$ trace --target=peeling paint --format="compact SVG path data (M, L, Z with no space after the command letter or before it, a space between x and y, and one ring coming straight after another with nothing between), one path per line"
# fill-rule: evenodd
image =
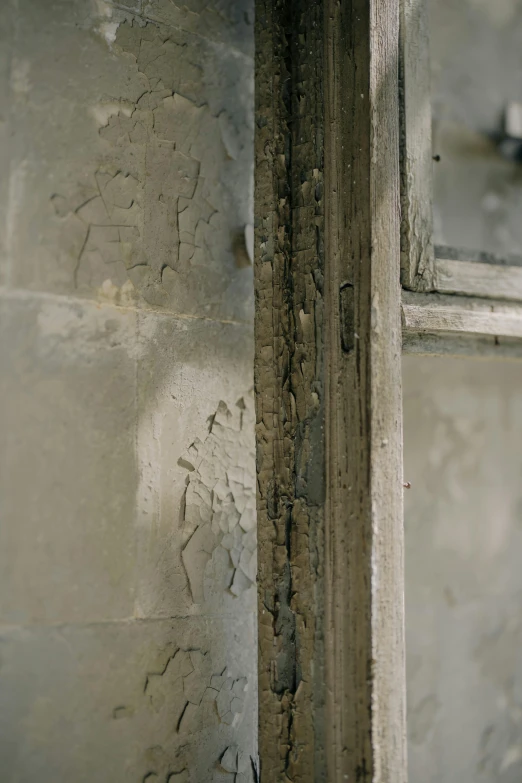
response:
M185 540L182 557L193 599L197 604L205 601L205 571L212 558L220 556L219 549L228 555L228 567L231 573L229 591L237 597L254 585L257 571L257 542L255 500L255 456L251 449L251 434L253 426L253 401L250 396L240 399L231 411L222 401L213 417L207 439L194 441L178 463L189 471L183 506L183 529Z
M236 745L230 745L225 751L219 762L225 771L237 773L246 772L249 768L250 764L250 760L247 754L243 753Z
M276 2L257 5L256 24L256 190L257 206L255 226L256 261L256 351L255 364L259 553L259 693L261 721L259 739L262 762L261 777L266 780L323 781L324 723L322 718L324 663L322 650L324 613L317 608L322 606L325 471L324 356L324 205L323 201L324 133L324 98L320 72L310 54L320 51L323 44L325 11L321 4L295 2L289 15L283 5Z
M107 279L102 284L98 290L98 299L103 302L125 307L129 307L136 303L137 293L132 283L129 279L120 287L113 284L111 279Z
M91 107L90 111L97 124L100 128L108 125L111 117L116 116L121 113L123 116L130 117L134 109L134 106L124 101L109 101L97 104Z
M116 39L116 35L119 24L118 22L107 22L100 25L100 30L103 36L108 44L112 44Z
M250 319L253 298L251 264L238 265L232 243L251 219L252 60L231 51L218 35L244 12L231 0L192 3L86 0L7 3L0 35L1 75L15 112L6 112L5 240L8 260L2 294L3 350L14 370L5 389L10 433L21 415L27 431L18 444L20 460L14 460L8 504L38 531L19 550L34 576L7 592L1 606L7 618L27 626L6 630L9 659L2 670L9 701L8 746L16 748L23 714L27 711L26 753L3 758L4 775L27 779L132 781L136 783L248 783L253 770L227 773L218 761L232 743L247 760L256 752L255 516L253 506L253 402L248 395L235 404L251 381L252 329ZM202 442L196 466L178 467L177 459L197 432ZM171 28L134 15L174 10L181 24ZM46 444L29 490L23 468L39 457L36 440ZM179 513L185 490L194 518ZM8 530L9 548L24 533ZM191 25L216 39L187 32Z
M139 201L140 193L137 180L131 175L118 170L114 171L98 169L94 178L95 186L90 190L81 189L75 196L68 198L60 194L53 194L50 199L55 215L65 223L69 234L74 233L77 238L77 259L74 274L75 284L78 288L83 284L93 286L96 278L104 278L108 272L121 285L128 281L124 269L131 269L135 262L135 243L140 234L139 225Z
M113 22L110 7L102 2L97 14L105 20L98 29L119 55L133 58L135 65L131 72L142 88L135 104L114 97L91 107L90 111L98 126L100 139L106 143L106 162L94 173L93 182L74 195L54 194L52 200L56 215L64 218L63 239L77 260L74 272L74 286L81 291L97 290L105 277L104 266L111 265L110 279L120 287L128 277L144 300L156 306L167 306L174 297L184 300L204 282L211 304L233 284L234 276L251 267L251 228L246 231L245 249L239 256L234 238L244 232L244 223L231 207L231 194L223 186L224 173L232 161L236 167L245 144L235 119L222 110L215 116L208 106L195 99L204 76L199 57L192 58L185 42L172 32L141 20ZM134 188L132 203L116 204L113 197L130 177ZM108 177L120 179L110 184Z
M147 765L147 771L143 779L148 780L148 776L152 776L149 780L159 783L196 783L193 776L191 777L189 765L187 758L188 745L181 745L174 754L166 752L164 748L160 745L156 745L147 749L145 756L145 762Z
M237 727L243 716L245 699L248 688L248 678L236 675L226 666L221 673L213 673L210 655L197 649L177 649L169 659L163 670L158 673L149 673L146 678L144 692L147 703L152 711L161 714L163 720L167 720L179 735L190 736L205 728L214 727L221 723Z

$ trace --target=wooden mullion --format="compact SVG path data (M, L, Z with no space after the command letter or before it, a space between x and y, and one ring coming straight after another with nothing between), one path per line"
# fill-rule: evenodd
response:
M304 0L258 0L256 11L256 387L258 460L260 749L261 781L370 781L402 783L406 780L403 609L400 272L398 70L398 3L390 0L324 1L310 4Z
M512 313L479 312L455 308L408 305L403 305L403 333L420 333L473 334L522 339L522 316L520 312Z
M503 299L516 302L522 302L522 266L521 259L517 257L500 258L493 255L469 250L444 247L436 247L433 290L440 293L494 299Z
M329 780L406 781L403 601L401 355L399 260L400 255L397 74L398 70L398 3L360 0L339 4L331 0L328 17L327 118L325 184L327 283L328 287L326 431L327 482L326 531L327 546L326 569L327 640L326 670L328 677L328 745L332 761ZM347 307L335 308L339 292Z
M401 202L402 208L401 231L401 279L403 287L416 291L433 291L434 264L432 202L433 198L432 124L429 40L428 0L400 0L400 107L401 129Z

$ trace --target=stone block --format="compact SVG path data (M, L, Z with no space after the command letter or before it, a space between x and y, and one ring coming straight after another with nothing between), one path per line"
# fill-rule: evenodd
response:
M136 601L137 616L167 616L179 613L239 613L255 610L256 546L255 511L255 483L252 334L248 327L193 319L179 319L153 314L139 314L138 404L138 456L140 471L138 498L139 576Z
M100 1L92 5L79 0L57 0L51 15L39 0L20 0L15 41L17 79L11 78L12 125L17 130L8 143L12 184L8 211L12 286L112 301L194 315L248 321L253 315L253 270L238 251L245 229L252 221L253 141L253 64L247 58L182 29L162 26Z
M132 616L134 597L136 459L135 455L135 314L112 308L23 295L0 300L0 411L2 443L0 454L0 623L11 623L92 621Z
M255 629L253 620L211 620L197 617L189 623L184 620L143 622L97 623L85 626L49 627L0 631L0 650L2 665L0 672L0 753L3 781L98 783L230 783L230 756L237 766L241 761L244 783L253 783L251 756L255 758L256 682Z

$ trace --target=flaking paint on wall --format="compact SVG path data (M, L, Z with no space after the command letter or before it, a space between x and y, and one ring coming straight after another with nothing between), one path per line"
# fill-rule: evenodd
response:
M129 278L136 290L136 298L156 307L181 308L183 312L192 312L197 298L206 314L212 314L222 297L229 298L231 283L237 288L237 281L246 295L253 276L246 263L237 264L234 248L249 222L250 192L245 205L233 190L240 185L249 187L251 176L251 155L239 117L222 108L213 95L212 77L184 34L119 12L118 21L111 21L111 49L126 60L136 85L137 100L133 104L114 97L91 108L107 151L91 182L72 194L52 194L51 201L57 216L63 220L62 240L76 260L73 275L75 289L82 292L119 289ZM247 318L252 316L247 296L246 301L230 302L231 311ZM209 103L202 99L201 84L206 82ZM194 297L194 289L202 289L200 297Z
M2 716L0 755L3 772L14 779L168 783L249 783L256 778L256 691L255 554L252 378L252 273L244 238L252 207L252 26L248 3L96 2L74 0L43 6L39 0L19 0L19 20L7 42L16 52L9 75L11 111L7 248L0 293L1 349L9 379L0 389L9 453L9 471L1 486L6 512L1 549L8 562L24 562L24 584L11 591L13 568L0 569L7 583L0 609ZM22 493L27 467L37 462L30 489ZM7 29L0 19L0 65Z
M204 442L196 440L179 462L190 471L184 501L183 528L184 545L182 556L193 599L198 604L204 600L205 584L207 592L215 588L215 579L209 579L206 566L213 560L210 572L226 574L227 589L236 596L255 585L257 562L257 538L255 508L255 455L250 449L254 420L252 395L238 400L232 411L221 401L212 419L209 434Z

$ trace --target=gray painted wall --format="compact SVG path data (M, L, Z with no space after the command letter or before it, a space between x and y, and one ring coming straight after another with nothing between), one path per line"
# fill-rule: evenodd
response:
M435 239L437 243L482 250L501 254L512 253L522 256L522 166L503 159L493 138L501 130L504 110L509 101L522 102L522 2L515 0L429 0L430 17L433 120L433 152L441 156L440 162L434 164L434 205Z
M410 783L521 783L522 769L522 364L406 357L404 365L405 476L413 488L405 493L407 656ZM517 0L430 0L434 153L442 157L435 165L434 213L436 242L494 252L522 254L522 166L502 159L492 138L501 129L502 113L509 100L522 101L522 3Z
M407 670L410 781L414 783L520 783L522 775L522 364L468 359L404 357L404 383L405 477L413 486L405 492Z
M4 223L0 233L0 516L0 777L3 783L74 783L251 781L256 748L256 669L254 484L252 271L241 241L252 212L253 82L251 2L142 0L112 4L99 0L5 0L0 17L0 210Z

